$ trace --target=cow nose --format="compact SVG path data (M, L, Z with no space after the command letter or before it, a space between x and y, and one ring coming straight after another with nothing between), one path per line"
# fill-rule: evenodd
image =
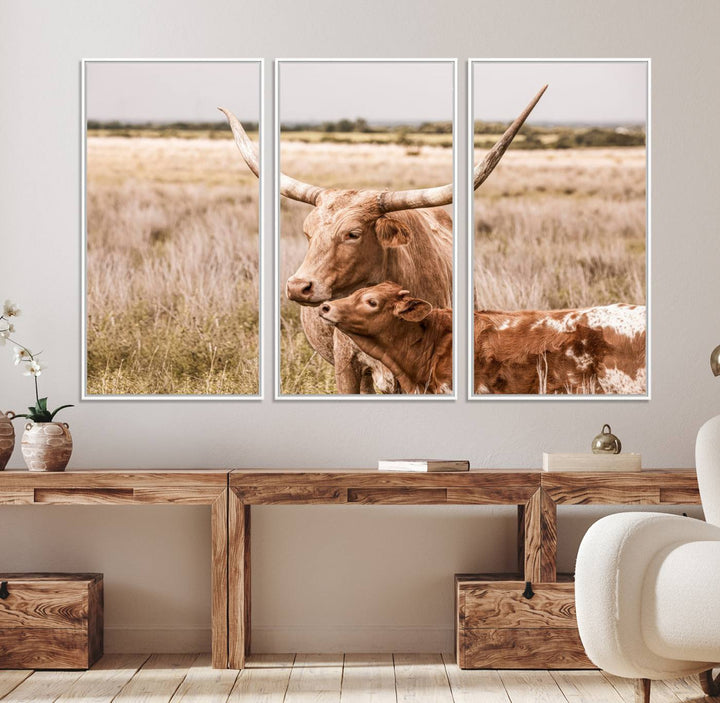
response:
M287 280L287 293L289 298L293 300L306 300L313 294L313 282L307 280L292 278Z
M328 304L326 303L321 306L321 311L326 314L330 312L331 308L332 307Z

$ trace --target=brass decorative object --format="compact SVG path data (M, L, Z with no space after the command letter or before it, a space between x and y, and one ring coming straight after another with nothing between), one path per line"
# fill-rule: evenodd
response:
M720 376L720 344L713 349L710 358L710 366L715 377Z
M611 428L608 424L604 424L601 433L594 438L591 446L593 454L620 454L622 446L618 437L611 433Z

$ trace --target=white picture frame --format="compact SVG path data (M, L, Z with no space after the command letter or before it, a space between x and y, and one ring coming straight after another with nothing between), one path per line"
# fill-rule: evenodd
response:
M466 323L468 332L467 357L467 399L471 401L491 402L496 401L534 401L593 402L614 401L640 402L651 400L651 308L651 143L651 58L470 58L467 65L467 139L466 143L467 167L464 175L467 201L467 221L468 225L467 242L467 314ZM474 77L474 66L478 64L498 63L515 64L559 63L588 64L627 63L630 62L645 65L645 100L646 104L645 119L645 185L646 213L645 224L646 238L645 259L646 301L646 392L641 394L507 394L474 392L474 323L475 287L474 282L475 216L473 178L476 115L474 108L476 88Z
M274 115L273 144L274 148L273 201L274 225L273 239L274 247L274 294L275 298L273 327L274 369L274 399L280 401L308 400L312 401L395 402L448 402L458 399L459 372L458 343L453 344L453 391L447 394L316 394L294 394L282 393L280 324L281 319L280 258L281 235L280 196L280 152L281 102L280 98L281 68L283 64L300 63L324 63L333 62L342 63L449 63L452 67L453 142L452 153L452 171L454 190L452 209L453 215L453 331L456 336L459 320L457 307L458 295L458 228L457 221L458 209L457 200L459 176L458 151L459 138L458 129L458 91L457 58L359 58L355 59L321 58L280 58L275 60L274 83Z
M81 135L81 251L80 255L81 273L81 400L94 402L105 401L261 401L264 396L265 370L264 327L265 314L264 285L264 270L265 254L264 235L265 171L261 157L258 191L258 366L257 393L249 394L105 394L88 392L87 373L87 159L87 69L90 64L107 63L170 63L229 64L233 63L258 65L258 118L259 152L262 156L265 137L264 133L265 99L265 61L261 58L85 58L81 60ZM232 133L228 127L227 140L232 143ZM238 154L238 160L243 158Z

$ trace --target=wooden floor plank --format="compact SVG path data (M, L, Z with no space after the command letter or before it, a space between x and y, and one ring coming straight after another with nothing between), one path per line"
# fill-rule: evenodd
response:
M194 662L199 658L197 654L156 654L149 657L143 666L125 686L114 700L114 703L168 703L184 680Z
M438 654L395 654L394 658L397 698L398 703L407 703L419 701L426 703L453 703L452 694L442 657Z
M341 703L396 703L396 697L394 663L392 654L373 653L375 654L349 654L345 655L342 683Z
M3 698L3 703L54 703L84 672L82 671L35 671L16 688Z
M551 671L550 674L569 703L624 703L624 699L608 680L603 677L600 671Z
M626 703L635 703L635 679L619 677L614 676L605 672L601 672L604 678L609 681L618 692ZM681 699L670 690L663 682L653 681L651 688L651 699L652 703L678 703Z
M148 658L148 654L107 654L89 670L83 672L80 676L57 700L61 703L80 700L84 703L110 703Z
M669 689L683 701L693 698L703 697L704 693L699 681L698 675L690 676L684 678L669 680L663 682Z
M464 670L459 668L452 654L443 654L443 659L453 698L454 703L511 703L497 670Z
M32 674L33 672L29 670L0 670L0 698L1 698L13 690Z
M229 696L228 703L250 702L255 703L282 703L285 697L295 657L293 654L272 654L270 655L253 655L246 661L246 668L241 671Z
M222 703L226 701L235 683L239 672L231 669L213 669L210 653L200 655L196 658L184 679L171 699L172 703L179 703L183 701L187 703Z
M567 703L566 698L548 671L542 670L533 671L517 670L501 670L499 674L512 703Z
M289 680L285 703L311 702L318 703L336 703L340 701L343 669L343 654L297 654Z
M3 703L50 703L72 701L87 703L279 703L570 703L634 703L634 680L615 677L600 671L531 671L459 670L452 655L408 654L253 655L242 672L211 668L211 655L107 655L90 671L0 671L0 698ZM684 703L705 701L697 676L652 683L652 703Z

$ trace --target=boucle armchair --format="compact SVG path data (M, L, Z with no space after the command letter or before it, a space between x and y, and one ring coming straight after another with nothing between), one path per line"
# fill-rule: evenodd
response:
M713 681L712 668L720 663L720 419L720 415L707 422L698 433L696 451L698 481L706 522L682 516L654 513L627 513L608 516L593 525L582 540L577 559L575 579L577 617L580 636L589 658L600 668L614 675L637 679L637 701L650 701L650 680L667 679L699 674L703 690L709 695L720 694L719 677Z

